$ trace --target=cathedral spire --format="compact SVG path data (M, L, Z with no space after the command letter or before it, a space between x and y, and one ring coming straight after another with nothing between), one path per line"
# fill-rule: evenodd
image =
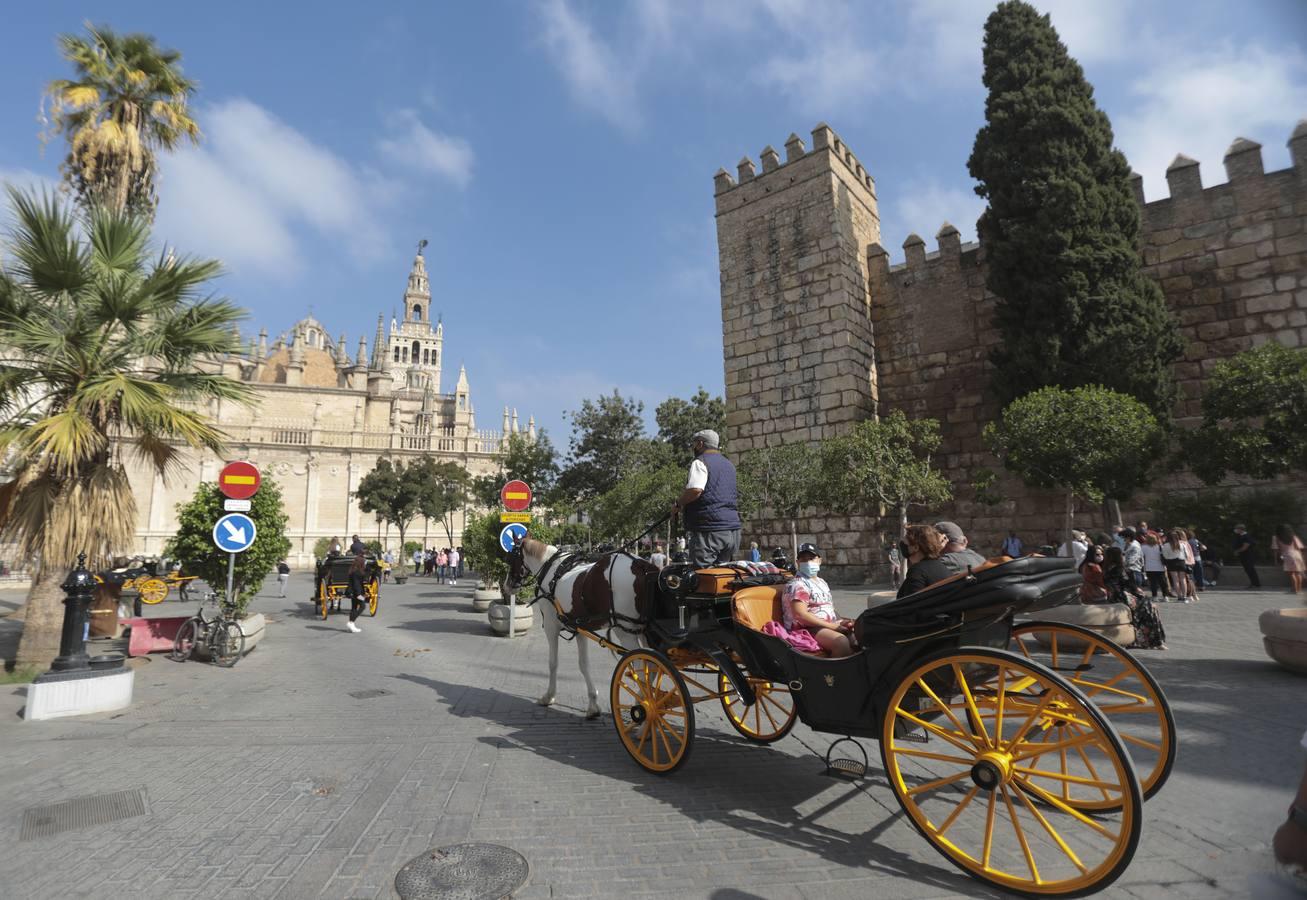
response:
M386 351L386 344L384 332L384 322L382 314L379 313L376 333L372 351L371 368L375 371L381 371L386 368L389 357Z
M359 368L364 368L368 365L367 354L366 339L364 335L360 334L355 365Z

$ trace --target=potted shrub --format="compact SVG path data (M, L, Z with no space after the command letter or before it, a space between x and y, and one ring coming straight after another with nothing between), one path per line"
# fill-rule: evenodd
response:
M477 585L473 592L473 609L483 612L487 611L492 603L502 601L501 586L508 573L508 567L498 548L499 521L496 513L490 512L468 518L462 537L464 549L464 564L478 575Z

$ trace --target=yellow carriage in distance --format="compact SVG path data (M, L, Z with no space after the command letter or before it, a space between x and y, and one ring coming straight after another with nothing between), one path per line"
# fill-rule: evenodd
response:
M339 611L341 599L349 599L348 594L352 556L330 556L318 561L313 601L321 618L325 620L330 612ZM381 567L375 554L366 554L363 578L364 594L368 616L375 616L378 610L381 578Z

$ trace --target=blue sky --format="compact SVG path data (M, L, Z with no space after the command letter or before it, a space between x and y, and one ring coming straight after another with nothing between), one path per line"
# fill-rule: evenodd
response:
M910 230L928 239L949 219L970 239L981 207L964 167L985 103L980 77L981 29L991 3L939 0L847 4L824 0L584 2L580 0L453 2L171 4L48 0L7 9L0 79L0 177L21 184L56 178L62 145L40 149L38 111L43 84L68 73L54 40L89 17L123 31L145 31L184 53L184 71L201 83L194 105L206 140L163 162L158 236L187 251L222 258L228 270L219 288L251 311L250 331L279 332L311 310L335 335L345 331L351 348L398 304L418 238L426 238L435 308L445 320L446 392L465 362L481 427L498 428L504 404L533 415L566 447L565 410L614 387L653 406L668 396L723 389L712 173L828 121L877 179L884 242L896 259ZM1239 4L1185 0L1041 0L1074 55L1082 62L1150 199L1166 196L1164 169L1178 151L1200 160L1206 185L1225 180L1220 157L1236 135L1260 141L1268 170L1287 167L1286 139L1307 105L1307 2L1255 0Z

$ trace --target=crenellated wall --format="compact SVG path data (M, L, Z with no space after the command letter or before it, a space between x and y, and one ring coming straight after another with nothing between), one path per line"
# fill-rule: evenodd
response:
M893 264L875 235L863 243L863 266L849 266L838 243L828 262L866 275L866 299L860 306L852 297L840 305L850 333L837 358L847 372L867 371L866 384L852 405L845 380L828 386L834 374L820 357L799 370L816 381L803 389L821 397L841 397L833 418L791 429L783 413L773 432L786 439L816 440L870 414L900 408L913 417L939 418L944 440L937 460L953 482L957 501L931 518L955 517L983 552L992 551L1010 527L1037 544L1058 528L1061 502L1006 475L981 442L982 427L999 413L988 393L988 353L999 338L992 324L994 298L986 291L983 246L962 243L957 229L945 222L930 253L921 237L911 234L903 243L904 262ZM1176 413L1182 425L1199 416L1202 379L1216 361L1266 341L1307 347L1307 124L1304 120L1290 136L1291 168L1265 173L1259 144L1242 139L1234 141L1224 159L1228 182L1203 189L1198 162L1178 155L1166 173L1171 196L1146 203L1139 175L1133 179L1141 207L1141 249L1146 272L1158 280L1181 325L1188 349L1174 369L1182 396ZM779 333L796 330L805 305L787 301L773 280L753 278L744 297L723 248L723 316L728 398L728 443L737 452L753 447L775 405L760 403L760 386L785 370L764 352L771 346L746 328L732 328L728 312L739 319L742 300L772 314L764 319ZM789 184L773 182L765 192L767 218L722 217L723 174L717 173L719 245L753 247L766 235L763 226L802 214L807 221L821 221L823 194L789 193ZM827 543L842 547L834 563L848 576L858 577L879 561L884 521L856 518L831 522L805 521L810 534L828 533ZM1009 499L992 507L975 502L970 485L977 471L988 468L1000 475L999 492ZM774 244L769 266L783 276L804 261ZM1198 489L1197 481L1182 473L1159 483L1158 488ZM759 538L776 544L784 531L776 523L758 523ZM732 360L740 362L742 345L751 349L744 359L747 378L732 380ZM1092 511L1087 523L1100 521Z

